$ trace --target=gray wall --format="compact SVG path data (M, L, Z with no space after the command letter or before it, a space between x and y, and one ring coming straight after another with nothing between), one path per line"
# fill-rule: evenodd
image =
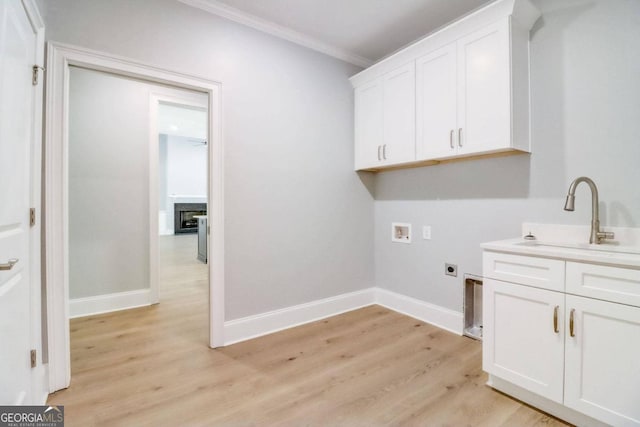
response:
M531 35L532 155L469 161L409 170L379 173L375 178L376 282L379 286L458 311L462 309L462 273L482 274L479 243L519 236L521 222L533 222L588 225L590 220L590 197L587 187L578 189L575 212L563 212L564 197L571 181L582 174L594 179L600 190L602 223L609 226L640 227L640 2L633 0L546 0L535 2L543 12ZM411 245L390 243L391 221L413 223L415 240ZM460 276L453 278L444 275L444 262L458 263ZM432 225L432 240L421 240L421 225Z
M373 252L373 198L358 176L353 173L353 94L347 78L360 70L356 67L186 6L174 0L84 0L40 0L38 4L46 22L48 39L128 57L166 68L219 80L223 83L225 159L226 221L226 319L232 319L369 287L374 283Z
M149 284L149 249L148 220L148 160L149 88L142 83L73 67L70 74L69 106L69 264L70 298L78 298L148 288Z

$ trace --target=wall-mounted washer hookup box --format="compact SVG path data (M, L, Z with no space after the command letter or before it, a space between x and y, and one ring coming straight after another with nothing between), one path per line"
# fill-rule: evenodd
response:
M476 339L482 340L483 327L482 318L482 288L483 282L482 277L466 274L464 276L464 324L463 335Z
M407 223L392 223L392 233L391 240L394 242L407 243L411 243L411 224Z

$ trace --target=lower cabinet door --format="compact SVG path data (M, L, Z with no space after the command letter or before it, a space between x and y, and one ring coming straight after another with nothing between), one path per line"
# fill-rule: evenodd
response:
M563 401L564 359L564 294L485 278L483 289L483 369L489 373L559 403Z
M606 423L617 426L640 426L640 308L582 297L566 295L566 319L567 337L566 341L565 394L564 404L569 407ZM569 329L573 323L573 334Z

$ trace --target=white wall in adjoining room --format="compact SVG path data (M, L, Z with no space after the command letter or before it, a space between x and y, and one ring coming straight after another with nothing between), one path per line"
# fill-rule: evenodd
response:
M571 180L583 174L594 179L600 191L601 223L606 226L640 227L640 119L640 2L624 0L535 0L543 15L531 31L531 87L532 155L466 161L429 167L378 173L375 178L376 285L453 310L462 311L464 273L482 275L480 243L519 236L523 222L589 225L591 218L591 197L587 186L580 186L577 191L575 212L563 212L564 200ZM390 239L391 222L409 222L413 224L414 237L411 245L392 243ZM444 262L458 264L458 278L444 275ZM421 240L422 225L432 225L432 240Z
M207 192L207 157L208 149L204 140L197 138L175 136L169 135L167 139L167 195L191 195L206 196Z
M195 199L200 198L202 202L206 203L208 186L207 182L208 172L208 147L205 139L200 137L189 137L161 134L159 138L159 176L160 184L159 188L160 234L172 234L174 229L173 202L183 203L175 198L177 196ZM165 218L164 223L161 218Z
M47 24L47 39L126 57L156 66L221 82L223 95L222 113L225 150L225 318L230 320L367 288L374 284L373 197L359 175L353 172L353 93L348 78L360 69L336 59L209 14L173 0L154 0L152 8L147 1L103 0L41 0L37 3Z

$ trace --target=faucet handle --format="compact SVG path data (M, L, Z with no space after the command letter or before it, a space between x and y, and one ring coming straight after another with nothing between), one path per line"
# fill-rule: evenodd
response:
M606 232L598 231L597 234L598 241L601 241L607 239L609 240L614 239L614 233L612 232Z

